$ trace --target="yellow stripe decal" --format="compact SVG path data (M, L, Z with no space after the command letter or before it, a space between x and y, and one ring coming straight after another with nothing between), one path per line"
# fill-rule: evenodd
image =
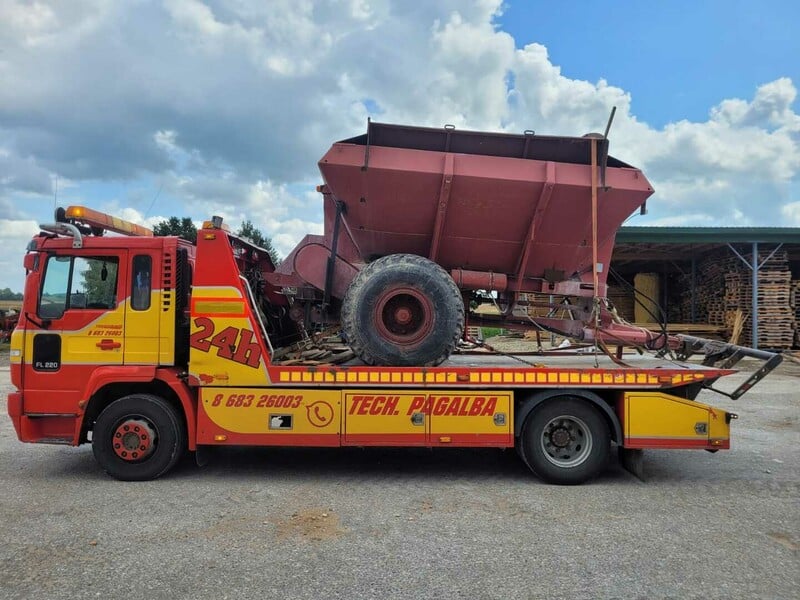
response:
M243 301L234 299L228 300L201 300L199 299L194 302L193 314L204 315L227 316L240 316L245 314L245 307Z

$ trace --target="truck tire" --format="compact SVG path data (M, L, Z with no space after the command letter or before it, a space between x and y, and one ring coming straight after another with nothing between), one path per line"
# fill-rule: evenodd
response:
M346 293L341 310L341 322L344 336L356 355L368 365L408 366L435 366L447 359L463 334L464 322L464 305L461 293L450 275L436 263L417 255L395 254L378 259L364 267L353 280Z
M95 459L108 474L117 479L127 481L151 480L159 477L171 469L186 450L186 436L181 418L173 407L161 397L150 394L139 393L123 397L109 404L100 414L95 423L92 436L92 446Z
M593 406L584 400L569 396L563 396L546 401L531 412L524 425L519 445L527 465L541 479L550 483L566 485L577 485L597 476L604 470L609 460L611 440L609 426L602 414Z

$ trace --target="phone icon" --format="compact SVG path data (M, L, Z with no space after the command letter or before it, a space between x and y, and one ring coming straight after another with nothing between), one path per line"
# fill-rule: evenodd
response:
M320 428L327 426L332 422L334 415L333 407L326 402L322 401L318 401L306 406L308 421L314 426Z

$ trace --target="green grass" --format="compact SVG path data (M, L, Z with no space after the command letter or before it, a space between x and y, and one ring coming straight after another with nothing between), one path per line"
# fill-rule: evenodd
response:
M483 339L486 339L500 335L502 335L505 333L505 329L500 328L486 327L482 327L481 330Z

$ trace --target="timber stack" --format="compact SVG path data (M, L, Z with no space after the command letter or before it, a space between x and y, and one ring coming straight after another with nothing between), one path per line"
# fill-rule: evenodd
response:
M751 313L752 309L753 280L750 268L728 250L708 254L699 264L696 291L696 313L701 320L705 314L708 323L732 329L737 311L742 311L746 318L740 343L753 346ZM791 349L795 343L796 324L800 316L797 312L797 283L792 281L787 254L783 249L772 254L772 248L759 252L758 291L758 348ZM751 258L746 252L744 257Z
M615 307L619 316L627 321L632 322L636 321L635 314L635 299L632 287L624 287L616 285L609 285L607 295L608 299Z
M794 348L800 348L800 280L795 279L791 281L791 285L790 304L793 308L794 314L794 321L795 325L794 330Z

